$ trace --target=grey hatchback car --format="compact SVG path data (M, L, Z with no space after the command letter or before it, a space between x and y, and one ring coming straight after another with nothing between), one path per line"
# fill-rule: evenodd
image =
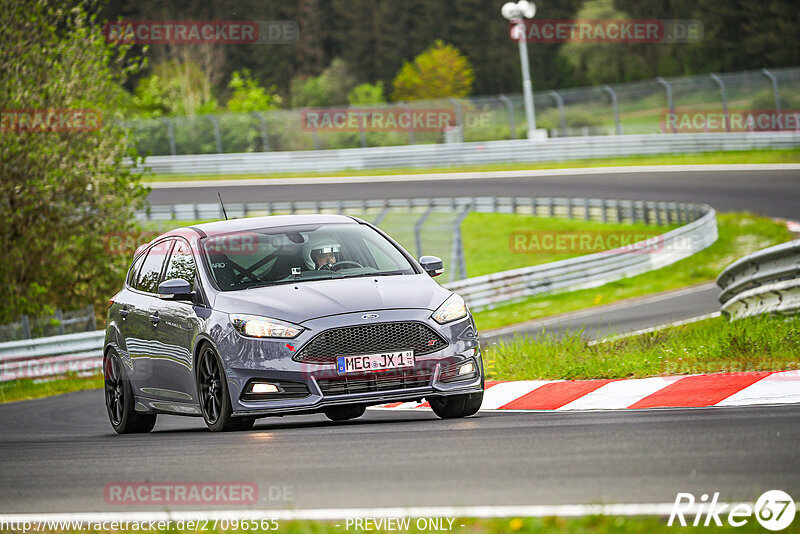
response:
M382 230L352 216L319 214L260 217L208 223L169 231L137 250L122 290L109 301L104 350L105 401L110 422L117 433L148 432L154 427L158 414L202 416L211 431L248 430L260 416L322 413L335 422L360 417L369 405L425 400L440 418L466 417L479 411L485 382L476 324L462 298L431 280L444 271L441 259L424 255L418 262Z

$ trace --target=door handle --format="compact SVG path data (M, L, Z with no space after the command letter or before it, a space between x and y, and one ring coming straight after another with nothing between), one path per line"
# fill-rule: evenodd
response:
M158 313L159 312L156 312L150 315L150 320L154 327L155 326L156 326L160 320Z
M126 318L130 312L130 311L127 306L128 305L124 305L120 312L121 317L123 320L126 319Z

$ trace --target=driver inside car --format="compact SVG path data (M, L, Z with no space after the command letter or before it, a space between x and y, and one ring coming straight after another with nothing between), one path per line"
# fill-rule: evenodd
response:
M340 245L330 240L322 240L309 244L309 253L308 257L311 261L311 265L316 270L331 270L332 266L339 260Z

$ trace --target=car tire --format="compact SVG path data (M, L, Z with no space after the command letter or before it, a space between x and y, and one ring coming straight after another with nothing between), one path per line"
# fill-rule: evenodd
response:
M338 406L326 408L323 410L327 418L333 421L343 421L357 418L365 414L366 406L362 405L352 405L350 406Z
M125 373L124 368L117 353L113 349L108 352L103 364L104 374L104 388L107 411L111 424L117 434L140 433L150 432L154 427L157 419L157 414L142 414L135 411L136 402L131 384Z
M427 399L432 409L436 415L442 419L458 418L467 417L475 414L480 408L483 398L483 391L476 393L436 397L432 397Z
M202 416L209 429L214 432L241 431L252 429L256 418L233 417L226 376L225 375L221 360L216 352L208 343L201 348L196 367L196 381Z

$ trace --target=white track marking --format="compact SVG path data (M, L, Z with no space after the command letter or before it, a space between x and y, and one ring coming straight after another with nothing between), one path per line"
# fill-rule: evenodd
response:
M735 406L769 404L779 404L800 403L800 371L786 371L772 374L760 380L716 404L716 406Z
M709 165L666 165L644 166L603 167L501 171L387 175L302 178L269 178L148 182L144 184L154 189L193 188L204 187L271 186L354 183L365 183L423 181L437 181L477 179L531 178L557 176L617 174L645 173L686 172L708 171L712 172L731 171L788 170L800 170L800 164L713 164Z
M675 376L673 377L656 377L640 379L628 379L611 382L593 391L558 409L559 411L568 410L609 409L622 409L627 408L642 399L685 377L686 376Z
M349 508L274 510L211 510L181 511L93 512L4 514L0 515L0 522L73 522L90 523L106 521L132 522L136 521L243 520L266 520L273 519L285 521L310 520L334 521L359 518L408 517L412 518L433 517L472 518L539 517L557 516L564 517L577 517L589 515L628 516L669 516L675 504L671 503L660 503L546 505L409 507L405 508ZM687 517L698 509L694 506L683 511ZM721 506L729 503L717 503Z
M514 381L512 382L504 382L493 386L485 391L481 410L496 409L522 396L542 386L556 381Z

